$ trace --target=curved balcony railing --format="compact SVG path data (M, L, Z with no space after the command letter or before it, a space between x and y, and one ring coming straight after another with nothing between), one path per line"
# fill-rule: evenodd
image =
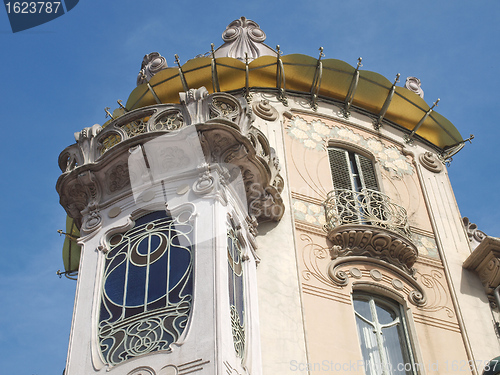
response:
M373 225L397 232L410 240L411 234L407 219L407 213L404 208L392 202L388 196L377 191L368 189L364 189L359 192L345 189L335 189L329 193L324 203L327 224L324 227L329 231L336 227L343 225L356 224Z

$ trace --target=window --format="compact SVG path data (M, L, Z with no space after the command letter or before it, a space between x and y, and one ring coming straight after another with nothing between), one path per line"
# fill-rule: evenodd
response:
M186 211L174 218L164 211L157 211L137 219L134 227L126 232L113 235L109 241L109 250L105 255L105 262L99 315L98 338L100 349L105 362L114 365L140 355L159 350L168 350L171 344L178 340L185 328L191 311L193 287L192 265L193 251L192 239L193 235L193 225L188 221L179 220Z
M369 295L357 293L353 299L356 322L361 349L364 362L365 371L366 375L408 375L417 373L412 353L405 316L402 306L392 301Z
M234 228L231 226L227 234L228 276L230 312L234 347L238 357L243 358L245 347L245 326L244 322L245 316L244 289L242 255L241 243Z
M359 192L364 189L379 190L372 161L367 157L349 150L347 150L335 147L329 147L328 150L330 165L334 188L337 189L344 189Z
M333 195L335 210L333 214L338 225L347 224L370 224L379 223L387 218L387 212L385 212L385 203L387 199L379 190L372 161L367 157L349 150L329 146L328 151L334 190L329 196L329 199Z

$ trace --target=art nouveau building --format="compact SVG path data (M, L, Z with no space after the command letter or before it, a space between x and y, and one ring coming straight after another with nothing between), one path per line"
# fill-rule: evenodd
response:
M59 162L62 172L56 187L69 218L64 257L67 275L78 281L65 375L90 374L168 375L193 373L216 374L311 374L316 372L352 374L481 374L485 364L500 353L495 324L497 313L490 305L500 280L497 274L499 240L485 236L469 223L464 227L444 164L463 147L464 140L452 124L425 103L418 79L409 77L404 88L373 72L336 60L299 55L284 55L264 44L265 34L255 22L242 18L231 23L223 33L224 45L205 55L171 67L158 52L144 56L136 88L105 125L95 125L75 134L76 142L61 153Z

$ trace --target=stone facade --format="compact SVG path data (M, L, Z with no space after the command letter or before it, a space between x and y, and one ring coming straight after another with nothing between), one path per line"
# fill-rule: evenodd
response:
M444 161L457 146L442 148L412 129L383 118L389 106L386 97L379 99L382 109L365 108L356 101L357 69L344 101L320 91L320 68L309 84L310 90L287 92L279 79L274 90L251 87L248 78L249 59L272 59L280 74L280 54L264 44L265 34L255 22L243 18L230 24L223 35L225 44L213 53L207 76L213 87L186 87L190 77L179 68L178 78L183 87L175 101L163 101L169 94L153 81L170 69L158 53L146 55L130 103L145 103L136 94L143 91L158 103L113 112L119 115L103 126L95 125L75 134L76 143L65 149L58 160L62 173L56 185L61 204L80 229L81 258L66 374L126 374L169 375L196 372L211 374L311 374L318 371L364 374L366 365L355 309L357 295L374 297L400 307L400 316L392 324L404 325L411 374L481 373L483 364L500 353L489 301L481 283L491 295L497 283L496 243L479 245L466 265L481 275L463 270L463 262L472 255L470 241L458 211ZM153 256L159 250L173 254L181 248L188 254L184 279L187 286L183 292L168 287L164 298L173 300L174 292L183 303L171 301L160 309L154 306ZM217 89L223 78L218 61L227 57L247 63L247 83L224 93ZM122 238L132 238L140 219L154 212L166 212L170 232L156 232L156 222L143 226L150 245L130 245L128 254ZM349 176L352 190L336 186L331 149L342 150L356 170ZM104 298L116 301L125 318L116 321L106 315ZM138 292L120 284L140 280L147 286L142 302L132 302ZM140 277L130 272L142 255L148 274ZM123 264L129 267L117 279L109 276ZM153 319L162 319L163 328L154 328ZM164 279L175 276L169 263ZM369 172L376 189L366 187ZM386 95L393 96L396 89L388 84ZM125 323L140 315L139 325ZM491 263L480 263L488 255Z

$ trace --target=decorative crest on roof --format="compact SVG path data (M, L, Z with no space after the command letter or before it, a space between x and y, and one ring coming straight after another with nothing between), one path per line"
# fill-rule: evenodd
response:
M415 77L407 77L405 84L405 88L409 90L414 92L422 98L424 97L424 92L421 87L421 80Z
M241 18L230 23L222 34L222 39L226 42L215 51L215 57L229 57L245 61L245 57L248 56L248 60L251 61L261 56L266 55L276 56L276 51L263 43L266 38L266 34L262 31L257 23L242 16Z
M162 70L168 67L166 59L157 52L153 52L145 55L142 62L140 71L137 78L137 86L147 82L157 73Z

